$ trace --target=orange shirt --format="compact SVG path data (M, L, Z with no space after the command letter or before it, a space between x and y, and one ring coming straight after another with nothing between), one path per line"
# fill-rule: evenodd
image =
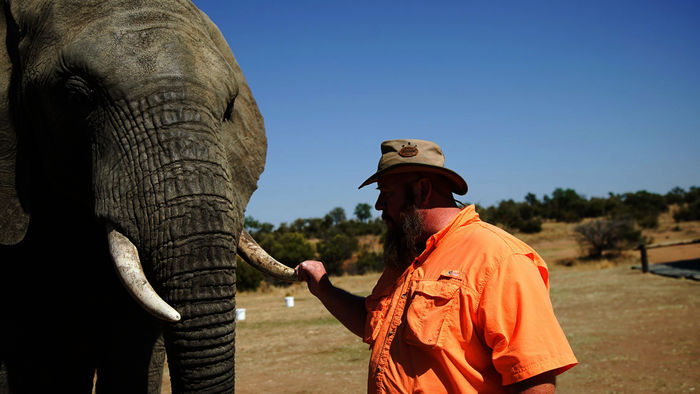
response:
M372 351L369 368L368 392L424 392L428 393L451 392L503 392L502 387L551 370L561 373L575 365L577 361L554 315L549 296L548 272L544 260L526 244L500 229L481 221L472 205L463 209L450 224L427 241L426 249L404 273L386 270L365 302L368 313L364 341L370 344Z

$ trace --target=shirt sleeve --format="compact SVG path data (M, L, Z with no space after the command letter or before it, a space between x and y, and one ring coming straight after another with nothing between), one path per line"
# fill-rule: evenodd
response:
M492 350L492 360L495 367L502 377L502 384L506 386L555 369L558 375L578 363L554 314L546 282L546 268L538 266L531 255L517 254L507 258L494 268L484 287L477 312L478 322L483 328L484 341Z

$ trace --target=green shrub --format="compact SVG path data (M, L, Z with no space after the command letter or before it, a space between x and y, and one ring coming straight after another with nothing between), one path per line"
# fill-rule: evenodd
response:
M512 199L500 201L498 206L485 208L479 211L480 217L482 220L502 226L510 230L519 230L525 233L535 233L541 231L542 220L537 215L538 209L532 204L537 201L533 194L528 194L529 202L516 202Z
M524 233L537 233L542 231L542 221L538 218L532 218L527 220L522 221L519 226L520 231Z
M584 218L588 203L586 199L578 194L572 189L566 189L558 188L553 191L551 198L545 195L542 210L545 217L558 221L571 222L576 222Z
M355 264L355 273L360 274L364 274L368 272L381 272L384 268L383 257L382 253L371 252L365 249L359 254L358 259Z
M249 291L256 290L265 277L263 273L254 268L239 257L237 255L236 260L236 284L237 290L244 291Z
M623 215L631 215L642 228L654 228L658 226L660 213L668 211L665 197L661 195L642 190L634 193L626 193L621 196L622 201L622 205L615 214L616 216Z
M683 188L676 186L671 190L664 196L667 204L682 204L685 200L686 196L686 192Z
M337 234L318 244L318 250L320 259L324 264L328 273L336 275L342 274L342 263L351 257L353 252L358 249L359 241L354 237L343 234Z
M360 222L364 222L370 218L371 218L372 206L366 203L358 203L355 208L354 214Z
M326 215L330 216L334 224L336 225L347 220L345 210L341 207L335 207Z
M244 220L244 226L250 235L257 239L262 234L268 234L273 231L274 225L270 223L262 223L250 216L246 216Z
M700 200L700 187L694 186L693 185L685 195L683 200L687 203L692 203Z
M327 231L325 237L327 238L329 234L344 234L349 236L372 235L381 235L385 230L385 225L382 219L376 218L373 220L369 220L365 222L361 222L356 220L351 220L342 222Z
M591 197L588 201L587 207L584 212L585 217L598 217L606 215L608 211L609 207L608 199L596 197Z
M577 235L577 240L582 247L586 249L589 257L600 257L604 251L609 251L618 252L622 249L640 243L641 239L641 231L635 229L633 219L597 219L576 226L574 230Z
M680 208L673 215L673 217L676 222L685 221L700 220L700 188L693 186L688 192L684 192L683 189L677 188L674 189L676 197L674 200L675 203L679 204ZM667 200L669 199L669 195L667 193Z
M290 267L294 267L302 261L315 258L315 253L314 246L304 238L302 234L295 232L286 232L280 235L276 233L266 235L258 241L262 248L266 250L270 255L285 265Z
M675 213L674 211L673 217L676 222L687 221L700 220L700 200L698 200L686 205L682 206Z

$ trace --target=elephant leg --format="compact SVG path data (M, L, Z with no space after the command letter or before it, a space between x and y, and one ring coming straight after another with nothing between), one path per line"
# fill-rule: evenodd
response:
M91 393L94 373L94 348L91 343L92 335L86 324L93 319L89 312L94 308L87 307L76 310L66 307L73 305L82 305L87 297L76 289L81 287L72 282L56 283L65 271L70 271L73 266L55 258L65 253L59 244L45 244L38 248L31 243L17 247L24 259L7 250L0 250L0 262L27 262L27 264L13 264L11 268L4 267L0 274L0 297L3 301L0 335L0 393L42 393L54 392ZM39 270L34 262L53 261ZM83 273L69 272L69 277L82 277Z
M162 335L158 329L153 328L145 330L143 326L130 328L122 326L123 330L119 333L121 338L113 338L100 355L97 370L96 393L100 394L109 393L160 393L165 352Z
M144 312L123 290L119 289L122 293L112 304L111 310L114 314L105 318L100 327L95 327L95 331L102 333L102 337L98 340L99 344L97 370L96 393L160 393L165 351L161 327L158 322Z
M160 335L154 346L149 366L148 389L148 394L160 394L161 390L166 352L163 335Z
M0 393L8 393L10 392L8 378L6 361L3 358L1 354L0 356Z
M0 387L0 393L30 393L57 392L90 393L92 389L92 379L94 375L94 369L91 365L90 361L92 354L91 349L68 334L59 330L54 332L60 344L35 340L40 335L46 336L46 332L38 333L29 329L27 336L18 335L13 338L17 340L18 346L12 350L6 365L7 379L2 383L6 387Z

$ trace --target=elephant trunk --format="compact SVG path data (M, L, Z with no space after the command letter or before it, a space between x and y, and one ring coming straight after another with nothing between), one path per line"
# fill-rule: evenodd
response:
M193 392L226 391L234 387L235 316L235 270L233 266L235 259L233 247L235 238L228 235L222 235L214 242L198 239L198 235L194 235L185 242L189 245L184 249L174 248L160 251L155 259L172 260L174 264L166 264L172 271L169 279L163 283L161 291L165 299L183 316L180 321L166 326L164 334L174 392Z
M93 162L96 215L134 245L143 264L143 271L156 293L181 316L179 321L164 325L164 336L171 376L173 392L233 392L234 382L235 319L235 263L236 245L243 226L243 215L248 196L237 187L230 166L231 161L221 136L222 124L211 119L208 111L186 101L186 93L164 95L173 102L163 100L163 94L142 104L129 102L116 103L110 126L115 128L114 132L99 134L92 148L106 153L92 155L101 159ZM155 103L157 112L142 111L150 103Z
M166 230L156 244L149 257L153 264L155 285L160 294L181 316L181 321L165 325L164 336L174 392L216 392L232 390L234 386L235 314L235 247L237 236L242 227L232 203L209 192L193 196L179 197L187 202L178 202L166 209L171 211L164 223ZM198 182L191 178L190 183Z

